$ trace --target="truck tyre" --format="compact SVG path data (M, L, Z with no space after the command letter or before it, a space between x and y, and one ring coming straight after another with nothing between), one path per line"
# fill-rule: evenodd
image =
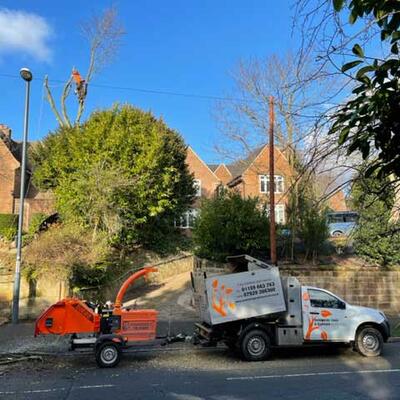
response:
M121 356L121 349L119 344L109 341L108 341L99 345L96 349L95 354L97 365L102 368L111 368L115 366L120 362Z
M383 339L382 335L379 330L371 326L365 326L358 331L356 338L355 344L358 351L362 356L369 357L378 356L381 354L383 346Z
M241 341L240 346L241 352L244 359L248 361L259 361L266 360L271 354L271 342L270 338L266 332L262 330L258 329L254 329L246 333Z

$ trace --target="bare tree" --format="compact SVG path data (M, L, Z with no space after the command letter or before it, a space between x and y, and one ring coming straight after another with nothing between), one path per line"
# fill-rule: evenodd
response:
M65 127L71 127L80 123L85 106L86 100L87 88L92 79L95 74L100 72L103 68L113 60L121 44L122 36L126 33L118 19L117 9L114 7L106 9L101 15L95 15L81 24L81 31L83 36L89 47L89 64L86 73L84 77L73 67L71 75L64 85L62 91L59 108L57 107L49 82L48 76L45 77L44 85L48 101L53 112L60 126ZM67 101L74 83L76 87L75 91L78 101L78 106L75 118L72 120L67 111Z
M216 151L226 159L237 160L243 158L257 147L267 142L269 122L269 96L274 96L276 107L276 118L275 141L279 148L285 153L292 168L292 174L287 179L286 192L290 200L288 206L292 237L292 254L296 234L295 229L300 197L311 196L319 202L325 201L345 185L352 176L353 161L347 159L345 151L338 146L336 138L326 133L333 106L330 102L341 82L335 75L325 74L311 57L302 57L301 62L298 54L289 53L284 56L273 56L263 59L254 59L247 61L240 61L233 75L235 90L228 100L219 102L216 107L215 118L222 134L221 139L216 145ZM315 189L304 191L304 187L311 187Z

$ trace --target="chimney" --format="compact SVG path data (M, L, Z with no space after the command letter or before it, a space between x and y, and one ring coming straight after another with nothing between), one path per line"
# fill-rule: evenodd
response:
M4 124L0 124L0 136L2 140L6 139L10 140L11 138L11 130L8 126Z

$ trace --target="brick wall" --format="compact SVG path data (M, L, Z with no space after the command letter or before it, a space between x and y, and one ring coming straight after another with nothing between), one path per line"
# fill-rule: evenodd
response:
M347 302L351 304L364 306L379 309L390 315L398 315L400 312L400 268L359 267L319 267L307 266L303 267L295 266L280 266L280 271L282 276L295 276L303 285L319 287L330 291L342 298ZM227 265L203 260L195 258L194 268L200 268L210 273L227 272Z
M256 158L251 166L241 175L244 182L244 195L251 197L258 197L263 200L267 199L269 195L260 193L259 175L269 175L269 147L265 146L264 148ZM276 204L287 204L288 199L287 190L290 186L291 182L292 170L288 161L281 151L275 148L274 156L275 166L275 175L281 175L284 179L284 193L281 194L275 193L275 200Z
M15 176L15 170L19 167L19 163L18 163L10 152L6 144L0 138L0 206L0 213L13 213L14 204L13 201L14 184Z
M67 283L53 276L49 276L41 278L36 282L29 281L24 277L21 278L20 304L20 319L31 319L35 318L46 308L50 305L67 296L69 291ZM0 317L10 317L12 301L14 276L12 271L7 270L0 268Z
M233 177L232 175L225 165L226 164L220 164L214 172L214 173L220 180L223 185L225 185L230 181L231 181Z
M220 181L204 162L200 159L196 153L189 147L187 150L186 162L189 168L189 171L194 174L194 178L201 180L202 197L211 198L215 193L216 189L220 183Z
M297 277L304 285L320 287L330 291L341 297L350 304L365 306L379 309L390 314L396 315L400 313L400 268L392 269L372 267L367 267L345 267L316 268L310 267L305 268L291 267L280 267L281 275L288 275Z

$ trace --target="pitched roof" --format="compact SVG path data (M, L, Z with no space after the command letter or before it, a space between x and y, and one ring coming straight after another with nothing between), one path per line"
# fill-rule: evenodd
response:
M250 152L248 156L244 159L241 159L233 163L226 165L226 166L234 178L235 178L241 175L254 161L264 148L267 145L263 145Z

